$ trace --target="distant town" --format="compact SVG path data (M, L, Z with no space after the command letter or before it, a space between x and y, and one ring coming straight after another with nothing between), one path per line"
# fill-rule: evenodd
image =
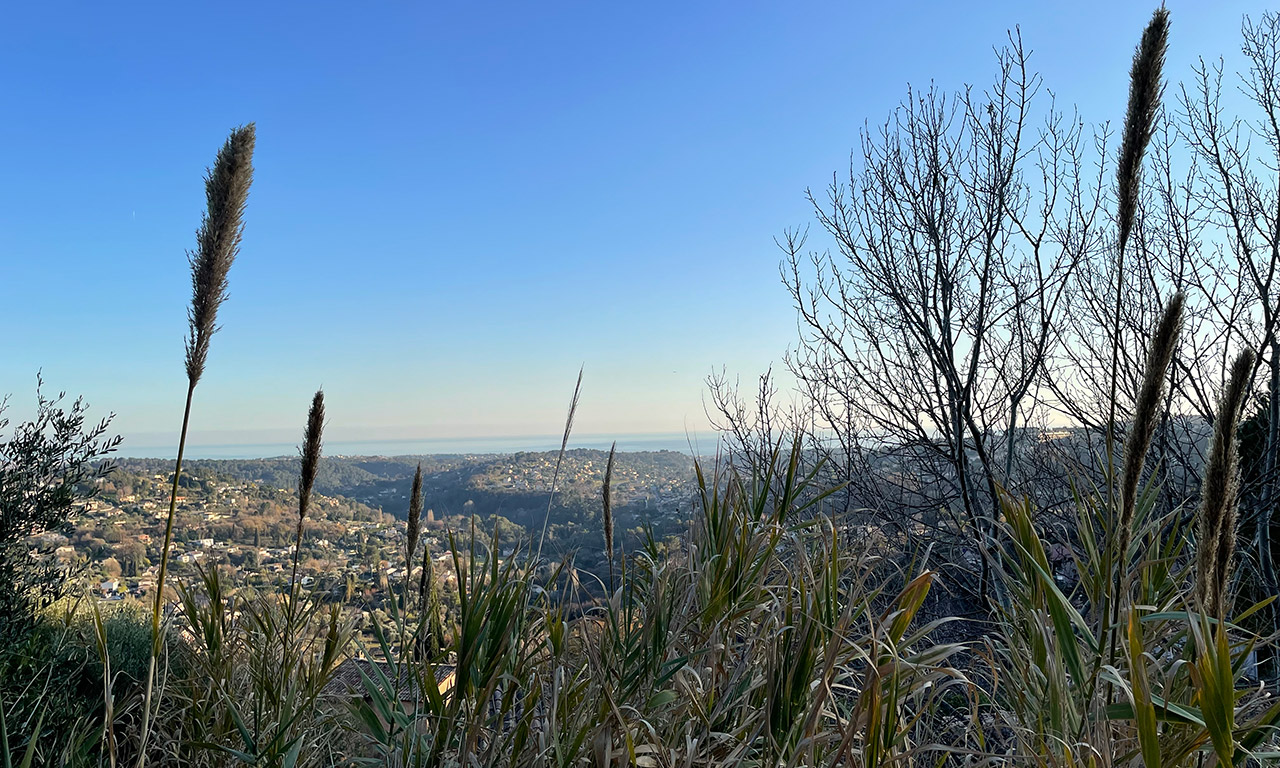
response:
M333 599L360 608L377 607L407 579L417 579L423 564L421 547L414 563L405 563L405 528L412 474L420 462L424 473L423 539L441 586L452 584L454 567L447 540L450 533L468 549L472 531L486 553L496 536L496 556L505 557L547 527L548 554L557 559L573 551L577 568L601 575L607 568L599 519L607 452L574 449L564 456L548 516L551 484L556 471L557 453L404 457L345 457L324 459L299 556L299 584L328 591ZM276 590L288 582L297 523L296 458L250 460L209 460L192 462L180 480L170 568L178 583L197 577L201 569L218 567L239 586ZM33 548L70 569L99 600L147 601L154 595L172 481L172 460L125 459L106 477L96 481L95 493L63 532L47 532L30 541ZM660 451L618 454L611 485L621 546L652 536L661 539L684 531L694 490L692 460L682 453Z

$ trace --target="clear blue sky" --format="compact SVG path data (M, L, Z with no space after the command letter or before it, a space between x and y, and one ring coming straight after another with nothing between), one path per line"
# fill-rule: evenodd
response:
M810 220L802 192L845 167L863 121L881 121L910 83L985 84L994 73L992 50L1017 23L1048 86L1089 120L1121 120L1133 47L1153 7L1150 3L547 2L219 3L27 3L8 7L0 54L5 120L0 125L0 392L13 394L12 416L28 413L36 372L42 369L49 389L81 393L131 441L159 445L177 428L184 390L182 354L189 280L185 258L203 207L202 173L230 127L258 122L257 168L244 241L192 421L199 441L293 440L300 432L310 392L325 386L332 437L342 439L557 433L579 364L587 368L578 425L581 432L670 432L703 428L703 379L714 367L751 377L781 357L796 333L793 312L777 276L776 234ZM1172 2L1171 77L1183 78L1193 57L1235 53L1242 13L1259 13L1264 4Z

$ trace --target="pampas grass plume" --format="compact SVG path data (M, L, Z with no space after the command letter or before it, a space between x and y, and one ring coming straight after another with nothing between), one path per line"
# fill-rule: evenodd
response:
M1169 27L1169 13L1163 6L1154 12L1135 52L1131 70L1129 99L1121 147L1117 165L1119 237L1120 248L1123 253L1132 229L1139 195L1142 159L1153 135L1156 115L1160 107L1163 87L1162 72L1168 43Z
M420 518L423 504L422 499L422 472L421 463L419 463L413 479L407 520L406 569L411 570L420 530Z
M607 462L602 491L602 514L604 527L605 549L608 560L610 585L610 593L614 592L614 520L611 495L611 485L616 453L616 441L612 444Z
M253 177L252 159L256 140L255 125L251 123L233 130L218 154L214 166L206 175L207 209L197 234L197 248L189 257L192 273L192 301L188 314L189 326L185 362L190 385L194 386L204 372L211 337L217 329L216 320L220 306L227 296L227 274L239 250L243 232L243 215Z
M304 521L309 505L321 456L323 423L325 414L323 391L319 389L315 394L309 410L307 424L304 435L304 443L301 450L301 467L299 481L299 526Z
M315 394L309 410L303 445L301 449L301 463L298 490L299 503L293 569L291 585L295 578L298 565L306 515L308 510L321 455L324 417L324 405L323 390L318 390Z
M1240 411L1251 379L1255 355L1247 349L1237 357L1221 400L1201 490L1202 496L1198 516L1198 535L1196 565L1196 595L1207 613L1219 619L1224 618L1228 607L1228 592L1236 533L1238 479L1236 434Z
M1127 562L1129 542L1131 538L1140 481L1145 461L1160 414L1161 402L1164 397L1166 378L1172 360L1180 330L1185 298L1179 291L1169 302L1156 329L1148 356L1142 386L1137 399L1133 424L1125 444L1121 486L1120 547L1118 554L1121 564Z

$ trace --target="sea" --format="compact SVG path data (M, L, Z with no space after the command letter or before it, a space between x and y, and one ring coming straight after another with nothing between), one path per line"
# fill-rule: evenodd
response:
M541 435L543 436L469 437L352 441L325 441L324 454L328 456L392 456L446 454L508 454L522 452L556 451L561 445L564 435ZM568 445L569 449L585 449L606 450L616 441L618 450L626 452L674 451L690 455L714 455L719 435L713 432L698 433L655 433L571 435ZM285 443L195 444L187 445L184 457L191 459L255 459L298 455L298 445ZM176 455L176 445L130 445L127 435L116 455L122 458L170 458Z

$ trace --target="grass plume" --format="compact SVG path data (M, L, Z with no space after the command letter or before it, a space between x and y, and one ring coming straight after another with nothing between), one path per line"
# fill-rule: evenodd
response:
M423 504L422 497L422 471L421 462L417 466L413 480L407 520L406 565L407 571L412 569L412 565L420 530L420 518Z
M1155 11L1145 30L1135 53L1131 71L1128 104L1123 137L1117 164L1118 228L1118 248L1116 266L1116 289L1113 325L1112 351L1106 444L1109 473L1113 474L1119 355L1121 340L1121 313L1125 276L1125 252L1134 221L1141 184L1141 168L1144 155L1153 135L1156 115L1159 111L1163 89L1162 71L1168 43L1169 18L1167 10L1162 7ZM1109 488L1115 481L1109 478Z
M1119 247L1123 254L1133 226L1141 183L1141 167L1143 158L1154 133L1155 119L1160 108L1163 85L1162 73L1168 44L1169 24L1168 10L1162 7L1155 11L1135 52L1131 69L1128 105L1117 168Z
M253 177L252 159L256 138L255 125L251 123L233 130L218 154L214 166L206 175L207 208L197 235L197 250L190 256L193 295L188 314L189 334L186 346L186 368L190 383L194 386L204 372L211 337L217 330L216 319L219 308L227 296L228 272L239 250L243 234L243 215Z
M299 560L301 543L306 515L309 507L322 450L322 434L325 413L323 391L319 389L313 397L304 434L304 441L301 451L301 464L298 488L298 516L292 574L290 581L290 590L292 595Z
M1148 356L1141 389L1136 404L1134 420L1125 444L1123 468L1120 491L1121 508L1119 520L1120 542L1117 561L1123 571L1128 560L1128 549L1132 534L1139 485L1145 461L1160 415L1161 402L1165 393L1167 373L1172 361L1181 327L1184 307L1184 296L1179 291L1168 303L1157 327Z
M253 177L252 159L256 138L255 125L250 123L233 130L217 155L213 168L207 172L205 180L207 207L197 234L197 248L189 257L192 285L192 300L188 311L189 333L185 348L185 365L188 383L182 423L151 617L152 645L143 701L137 767L142 767L148 741L157 661L163 641L160 624L172 539L178 489L195 388L205 369L211 337L217 330L216 319L218 310L227 297L228 273L238 252L243 233L243 215Z
M1196 596L1208 615L1221 619L1225 618L1236 532L1238 478L1236 433L1241 409L1253 371L1254 354L1248 349L1239 355L1233 365L1226 389L1220 402L1209 455L1201 488L1202 497L1198 513L1198 529L1196 563Z
M612 493L611 486L616 454L616 441L612 444L609 454L604 477L602 491L602 517L604 528L605 554L608 561L609 579L609 589L611 596L615 588L614 563L614 520L612 504Z
M309 506L321 455L323 423L325 415L323 391L319 389L313 397L304 434L304 443L301 450L301 464L299 482L299 521L304 520Z

